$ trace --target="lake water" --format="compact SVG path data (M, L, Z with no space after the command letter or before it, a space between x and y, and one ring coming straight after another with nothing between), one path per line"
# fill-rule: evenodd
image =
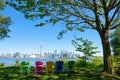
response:
M35 66L35 63L36 61L43 61L43 63L45 65L47 61L52 61L55 62L55 61L58 61L58 59L32 59L32 58L20 58L20 59L18 59L21 64L22 61L28 61L30 63L30 66ZM0 58L0 63L4 63L5 64L5 66L10 66L15 64L16 58ZM68 62L69 60L75 60L75 59L68 59ZM59 59L60 60L60 59Z

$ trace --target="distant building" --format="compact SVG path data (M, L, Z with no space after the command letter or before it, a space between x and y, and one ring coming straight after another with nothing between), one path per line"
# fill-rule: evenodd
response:
M13 58L21 58L21 53L17 52L13 54Z

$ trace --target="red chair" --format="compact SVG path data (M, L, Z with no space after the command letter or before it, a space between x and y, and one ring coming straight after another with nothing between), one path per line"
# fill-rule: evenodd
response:
M35 74L39 72L42 73L44 72L43 67L43 62L41 61L36 61L35 64L36 64L35 69Z

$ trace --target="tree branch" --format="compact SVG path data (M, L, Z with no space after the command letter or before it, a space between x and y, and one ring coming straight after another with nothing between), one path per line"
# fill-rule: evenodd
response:
M114 29L120 26L120 23L118 24L117 25L110 28L110 29Z
M117 0L110 0L108 7L107 5L108 11L112 10L114 5L115 5L116 1Z
M115 13L114 11L113 15L110 20L109 23L111 23L118 12L119 10L119 8L116 8Z
M81 0L82 4L83 2L85 6L82 6L83 8L87 8L86 7L91 10L94 10L93 4L88 0ZM78 6L80 7L81 5ZM93 0L91 0L91 1L92 1Z
M116 0L114 0L115 2L113 4L114 4L114 5L109 7L108 9L109 11L120 5L120 0L118 3L117 2L115 6L115 4L116 1Z

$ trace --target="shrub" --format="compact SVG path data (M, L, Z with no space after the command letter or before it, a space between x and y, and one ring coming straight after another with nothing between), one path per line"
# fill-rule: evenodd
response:
M0 63L0 67L4 67L6 65L4 63Z
M63 63L64 61L64 71L67 72L67 70L68 66L67 67L68 63L67 62L67 58L65 56L64 58L62 58Z
M92 63L96 65L97 66L99 66L103 64L103 58L99 57L95 57L92 59Z
M113 56L113 66L115 67L119 67L120 65L120 56Z
M75 67L84 67L86 64L85 60L84 60L80 58L78 58L75 63Z
M97 70L102 68L103 66L103 59L100 57L94 57L91 62L87 63L87 66L92 69Z
M19 59L16 59L15 62L15 66L20 66L20 62Z

